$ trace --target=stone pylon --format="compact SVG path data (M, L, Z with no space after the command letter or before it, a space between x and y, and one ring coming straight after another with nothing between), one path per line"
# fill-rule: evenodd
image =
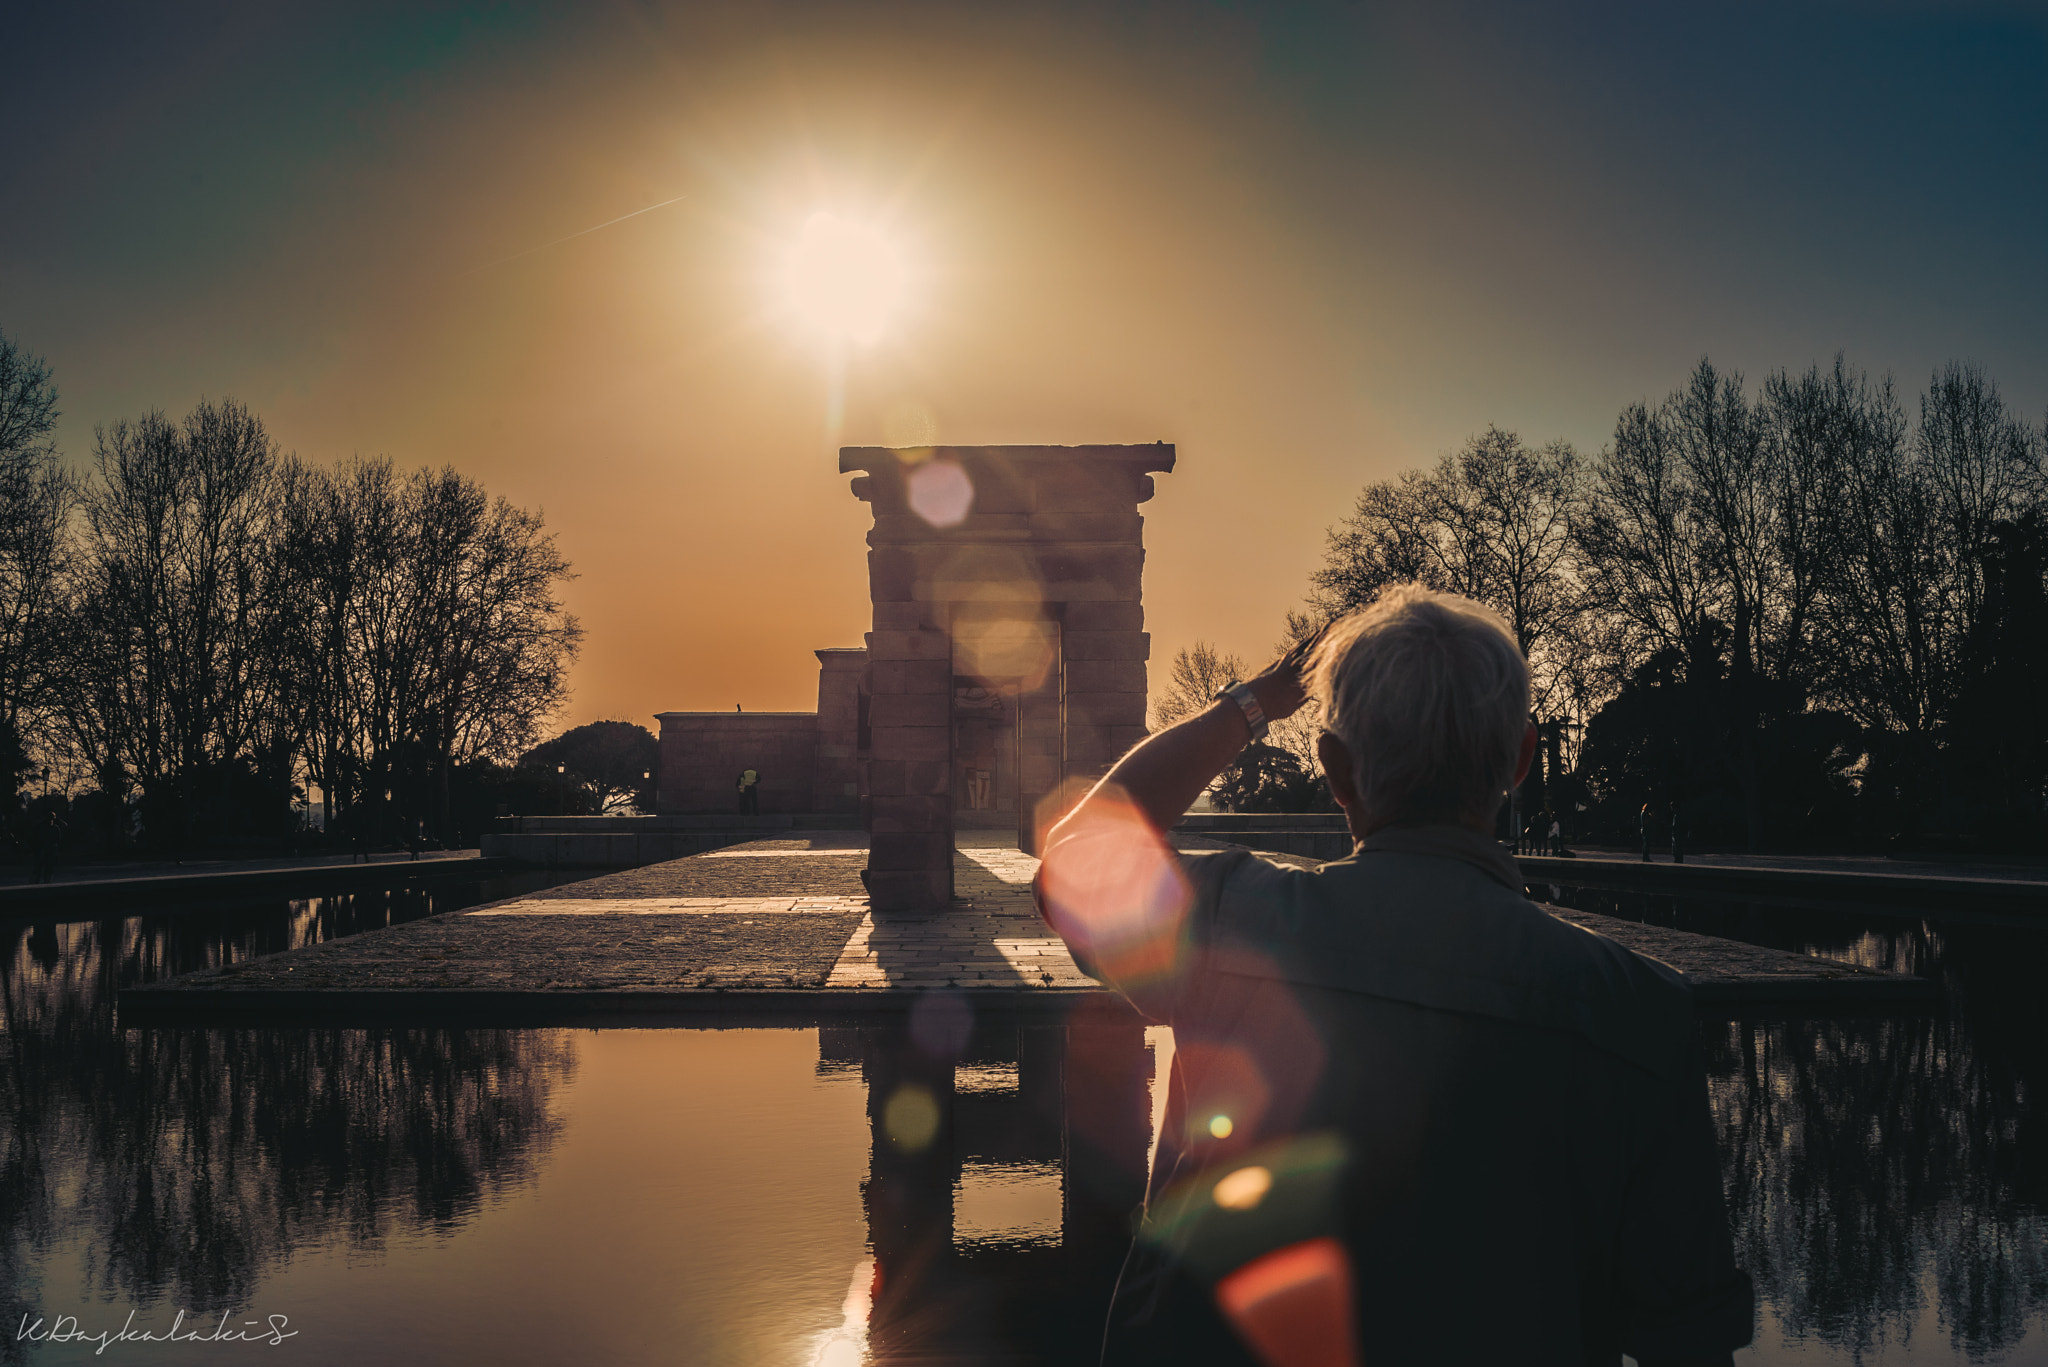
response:
M868 889L877 910L937 910L950 902L957 788L954 699L961 690L1002 696L1014 721L1014 759L1003 772L1015 789L995 805L1015 808L1020 845L1034 848L1038 808L1061 789L1095 778L1146 732L1148 635L1142 630L1142 519L1136 507L1153 495L1152 473L1173 470L1174 447L1163 443L1140 446L849 447L841 451L841 471L864 473L852 490L873 508L869 561L873 622L868 642Z

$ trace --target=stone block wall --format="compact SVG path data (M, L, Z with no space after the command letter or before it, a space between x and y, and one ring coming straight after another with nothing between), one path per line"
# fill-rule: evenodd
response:
M855 814L861 810L864 791L858 739L866 684L867 651L857 648L819 649L818 712L669 712L658 714L660 769L657 778L656 811L662 815L735 813L737 805L736 778L749 766L762 774L760 813Z
M938 909L951 898L953 816L960 803L954 699L976 691L999 693L1015 726L1000 808L1016 812L1020 842L1031 849L1036 805L1068 781L1093 779L1145 734L1147 637L1143 630L1141 518L1135 508L1153 494L1150 472L1173 469L1173 447L1153 446L890 448L844 448L840 469L859 473L852 490L873 509L869 564L874 629L868 634L870 697L869 791L871 842L868 887L877 909Z
M761 774L761 813L811 812L819 765L819 714L804 712L669 712L659 714L660 770L656 803L658 814L729 813L737 809L736 779L742 770L752 767Z

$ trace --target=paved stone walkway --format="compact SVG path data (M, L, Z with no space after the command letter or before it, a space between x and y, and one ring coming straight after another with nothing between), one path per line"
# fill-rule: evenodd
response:
M864 917L827 979L826 987L852 990L942 988L1098 988L1098 984L1079 970L1061 941L1050 933L1032 903L1029 885L1039 861L1014 848L970 847L956 852L955 891L965 905L930 916L874 913Z
M1104 990L1082 972L1036 914L1029 892L1038 861L990 836L964 832L956 857L956 904L930 915L873 912L861 890L858 833L826 832L723 849L536 892L515 899L210 969L121 992L121 1010L459 1009L471 1014L544 1006L583 1011L865 1010L934 990L967 991L984 1000L1047 1004ZM1686 932L1553 908L1558 915L1671 964L1692 979L1702 1002L1775 1001L1795 998L1876 1001L1930 992L1922 980ZM1278 863L1314 864L1298 856L1268 855Z

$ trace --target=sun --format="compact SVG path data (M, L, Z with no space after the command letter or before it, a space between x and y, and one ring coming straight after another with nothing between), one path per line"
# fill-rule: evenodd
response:
M881 338L904 303L909 272L901 247L873 227L822 210L812 214L788 251L782 274L788 303L798 317L832 341L849 340L867 347Z

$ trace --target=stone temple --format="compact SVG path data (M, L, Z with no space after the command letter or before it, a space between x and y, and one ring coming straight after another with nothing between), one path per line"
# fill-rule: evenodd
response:
M877 910L936 910L951 900L954 835L958 827L1014 826L1023 849L1033 849L1039 806L1072 784L1090 782L1146 733L1148 635L1143 631L1141 504L1153 495L1152 473L1173 470L1174 447L1158 445L843 448L839 464L873 514L868 557L872 619L864 649L822 649L816 713L662 712L657 810L663 814L732 813L740 770L759 771L761 813L858 814L871 839L865 882Z

